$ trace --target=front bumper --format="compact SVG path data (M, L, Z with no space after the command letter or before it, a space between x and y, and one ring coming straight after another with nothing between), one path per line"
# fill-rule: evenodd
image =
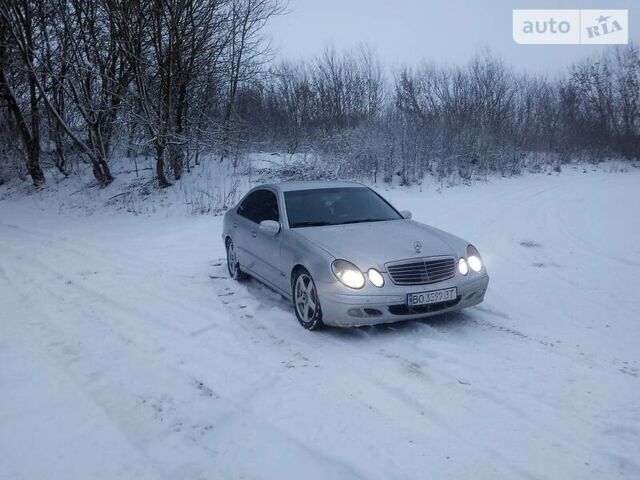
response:
M368 285L360 291L351 290L337 282L317 285L321 303L324 323L328 325L346 327L370 325L416 319L454 311L482 303L489 281L489 275L483 270L480 274L458 275L446 281L425 285L403 286L387 284L381 289ZM453 301L422 306L410 307L406 305L407 294L448 288L456 286L458 297ZM384 280L389 280L387 275Z

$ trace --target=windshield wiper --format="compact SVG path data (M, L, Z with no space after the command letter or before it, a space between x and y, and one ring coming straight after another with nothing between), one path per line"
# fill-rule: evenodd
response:
M386 219L372 218L367 218L365 219L361 219L343 222L340 224L345 224L364 223L384 221L388 220Z
M293 225L292 228L302 227L321 226L333 225L333 223L332 222L324 221L307 221L303 222L298 222Z

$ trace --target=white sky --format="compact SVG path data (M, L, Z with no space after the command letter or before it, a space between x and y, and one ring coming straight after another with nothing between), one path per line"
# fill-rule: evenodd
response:
M640 43L640 0L384 0L289 0L289 14L272 20L267 30L280 57L293 59L308 58L317 55L326 46L334 46L339 50L356 46L360 43L366 43L374 49L385 63L392 67L401 63L417 64L422 60L460 64L465 63L479 48L487 47L517 68L552 74L579 58L613 46L563 45L518 45L512 39L512 10L554 8L629 9L630 40Z

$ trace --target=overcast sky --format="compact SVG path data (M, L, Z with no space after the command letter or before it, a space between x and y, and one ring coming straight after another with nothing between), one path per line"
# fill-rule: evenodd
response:
M545 0L289 0L289 14L272 20L268 32L280 57L294 59L314 57L325 47L333 45L338 49L350 48L364 42L372 47L386 64L392 66L402 63L416 64L422 60L460 64L465 63L479 48L487 47L518 68L552 74L581 57L613 46L563 45L518 45L512 39L512 9L544 9L548 8L585 9L629 9L630 38L637 44L640 39L640 0Z

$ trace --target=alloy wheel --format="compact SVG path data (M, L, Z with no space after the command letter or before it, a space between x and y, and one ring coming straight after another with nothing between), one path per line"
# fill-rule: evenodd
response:
M316 288L314 283L310 276L305 273L301 273L297 278L294 290L295 294L295 304L298 315L305 322L310 322L315 318L318 311L319 305Z

